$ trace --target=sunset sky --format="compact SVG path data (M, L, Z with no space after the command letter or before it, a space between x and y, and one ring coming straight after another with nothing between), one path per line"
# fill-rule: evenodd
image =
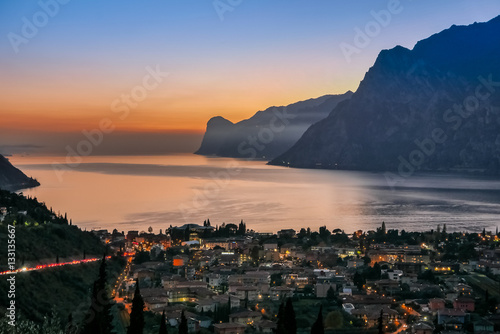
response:
M102 119L109 119L115 127L94 154L149 154L196 150L209 118L220 115L234 122L250 117L257 111L273 105L284 105L309 98L355 90L380 50L400 45L410 48L418 41L451 26L486 21L500 14L500 2L495 0L447 0L395 1L273 0L169 0L155 1L91 0L83 1L51 0L31 1L7 0L0 2L0 90L0 153L59 153L82 138L82 131L97 129ZM348 60L341 51L341 42L353 45L357 27L363 30L376 20L371 12L387 11L390 6L396 9L385 26L379 24L380 30ZM122 101L122 96L137 93L141 100ZM157 69L166 75L145 78Z

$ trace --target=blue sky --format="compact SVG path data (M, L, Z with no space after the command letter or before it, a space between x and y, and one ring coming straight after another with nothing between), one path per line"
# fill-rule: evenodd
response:
M138 106L135 113L117 126L121 132L196 132L198 138L210 116L221 115L235 122L271 105L282 105L317 96L355 90L380 50L400 45L410 48L418 41L451 26L486 21L500 14L500 2L492 0L426 0L376 1L232 0L165 0L161 1L73 0L59 6L56 14L39 27L37 32L15 51L8 37L13 35L22 36L23 18L33 23L36 16L43 20L42 7L57 0L26 1L4 0L0 2L0 87L4 93L0 104L4 122L0 143L25 144L55 137L54 133L75 133L94 124L110 113L110 102L142 81L147 66L157 66L169 72L169 77ZM391 4L399 9L360 51L347 60L340 47L341 43L353 44L357 27L363 31L374 19L372 12L386 11ZM222 21L214 3L227 5ZM15 130L31 130L33 137L20 137Z

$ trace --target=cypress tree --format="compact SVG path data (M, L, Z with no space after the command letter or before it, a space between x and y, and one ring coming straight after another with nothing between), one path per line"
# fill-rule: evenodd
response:
M380 313L380 315L378 319L378 332L379 334L383 334L383 310L381 310Z
M326 298L326 299L330 301L336 300L334 299L336 298L335 291L331 285L327 291Z
M246 225L243 221L242 219L238 227L238 231L237 233L241 235L244 235L246 232Z
M214 319L214 323L216 323L221 322L220 315L220 307L221 306L217 305L215 307L213 319Z
M136 280L136 286L134 296L132 303L132 309L130 315L130 325L127 331L128 334L142 334L144 326L144 302L140 292L139 284L139 280Z
M184 310L183 310L181 314L181 320L179 326L179 334L188 334L188 327L187 318L185 317Z
M364 277L358 272L356 272L353 277L353 282L360 290L364 287L363 286L365 283Z
M317 319L313 325L311 329L311 334L324 334L324 329L322 311L322 306L321 304Z
M285 326L285 321L286 323L285 316L285 307L283 303L283 301L280 305L277 317L278 318L277 325L276 333L279 334L287 334L287 332Z
M291 298L288 298L285 308L285 325L286 333L289 334L295 334L297 333L297 329L295 311L294 311L292 302Z
M82 334L111 334L113 330L112 323L113 319L111 313L112 301L107 290L106 260L104 255L100 266L98 279L94 282L93 286L90 309L83 325Z
M166 325L166 321L165 310L163 310L161 320L159 331L159 334L168 334L167 328Z
M231 310L230 298L228 302L226 305L224 317L224 321L227 322L229 322L230 318Z
M224 317L223 321L225 322L229 322L230 318L231 310L231 298L229 295L228 302L225 306L225 310Z
M379 279L381 278L381 267L379 263L377 261L373 266L374 277L372 278Z

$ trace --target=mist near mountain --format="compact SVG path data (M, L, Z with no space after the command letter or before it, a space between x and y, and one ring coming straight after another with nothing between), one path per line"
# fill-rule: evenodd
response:
M206 131L201 146L194 154L253 159L270 159L284 152L292 146L312 124L326 117L336 107L338 103L351 97L353 93L349 91L340 95L328 95L291 104L287 106L273 107L258 112L249 119L234 123L220 116L214 117L208 121Z

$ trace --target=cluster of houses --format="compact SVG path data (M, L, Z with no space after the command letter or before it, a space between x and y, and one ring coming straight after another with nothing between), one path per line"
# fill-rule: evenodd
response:
M442 333L494 333L500 326L500 315L495 313L478 315L476 309L478 303L485 303L485 291L477 288L482 284L470 284L464 277L487 277L477 272L487 268L493 276L500 265L500 252L488 246L477 246L479 258L462 263L436 261L431 255L437 251L427 244L413 245L372 244L368 249L362 249L354 242L333 245L321 242L307 248L295 241L295 230L284 230L274 235L254 233L224 238L201 238L204 228L197 229L190 226L190 241L173 242L168 234L139 233L132 231L126 234L115 231L111 233L97 232L106 242L116 245L123 251L150 251L150 260L132 266L129 275L118 291L125 297L130 297L136 280L140 281L141 291L148 310L160 313L165 311L169 324L175 327L179 322L181 311L185 310L190 331L196 332L203 328L210 328L216 333L242 333L250 327L259 333L272 333L276 327L275 315L258 308L259 303L272 301L278 304L289 297L320 299L333 297L345 313L359 321L364 328L377 327L381 318L388 333L394 331L419 334ZM380 266L380 278L366 278L362 285L356 281L356 275L373 266ZM423 278L424 273L431 273L439 279L432 280ZM500 291L500 282L490 293L491 297Z

